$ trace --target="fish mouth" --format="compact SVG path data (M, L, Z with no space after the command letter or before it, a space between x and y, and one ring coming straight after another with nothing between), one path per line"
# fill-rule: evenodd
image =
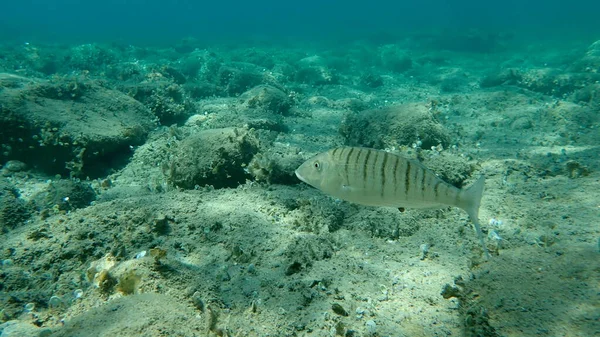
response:
M298 171L299 170L295 170L295 175L298 176L296 177L302 181L302 182L307 183L305 179L302 177Z

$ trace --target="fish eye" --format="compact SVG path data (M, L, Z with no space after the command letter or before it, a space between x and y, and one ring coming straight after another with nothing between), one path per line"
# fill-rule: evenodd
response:
M321 166L319 161L315 161L313 165L315 169L320 169Z

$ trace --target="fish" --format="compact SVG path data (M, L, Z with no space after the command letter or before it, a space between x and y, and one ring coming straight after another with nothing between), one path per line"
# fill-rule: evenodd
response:
M432 171L419 162L385 151L359 147L338 147L318 154L301 164L295 171L295 175L303 182L335 198L362 205L371 206L394 207L402 211L406 208L431 209L449 207L457 207L465 211L473 224L479 241L487 258L489 258L489 253L485 244L479 221L479 211L485 183L485 176L481 175L473 184L466 188L460 189L444 181Z

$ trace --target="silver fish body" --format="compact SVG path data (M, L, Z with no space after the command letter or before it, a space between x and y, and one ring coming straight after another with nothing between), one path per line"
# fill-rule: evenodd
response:
M458 207L466 211L474 225L485 252L487 254L478 220L478 213L485 180L482 175L473 185L465 189L459 189L447 183L420 163L388 152L372 149L356 147L335 148L317 155L303 163L295 172L296 176L304 182L334 197L354 203L371 206L384 206L402 208L440 208L448 206Z

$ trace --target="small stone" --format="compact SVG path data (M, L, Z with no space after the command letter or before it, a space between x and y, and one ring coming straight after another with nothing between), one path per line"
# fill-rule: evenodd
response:
M369 335L375 335L376 333L376 324L374 320L368 320L365 325L366 325L367 331Z
M333 312L341 316L347 316L349 315L347 311L339 304L338 303L334 303L332 306L332 308Z
M27 169L27 165L24 163L20 161L16 160L10 160L4 165L4 169L11 172L18 172L23 171Z
M76 289L73 293L74 298L77 299L81 298L83 295L83 290L81 289Z
M201 293L197 291L195 291L191 298L193 306L195 307L202 312L204 312L206 307L206 306L203 300L202 301Z
M63 303L61 298L57 296L53 296L49 299L48 306L52 308L56 308L62 305Z
M459 298L460 296L460 292L461 292L459 288L455 286L451 286L450 284L445 284L442 290L441 294L444 299L448 299L454 297Z
M30 302L32 303L27 303L24 308L25 311L28 312L32 312L35 308L35 303Z

